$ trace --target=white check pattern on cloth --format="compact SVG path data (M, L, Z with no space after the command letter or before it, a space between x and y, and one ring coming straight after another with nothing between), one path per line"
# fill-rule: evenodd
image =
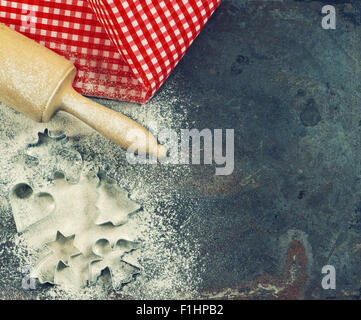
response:
M90 0L30 0L14 1L0 0L0 21L71 60L79 70L73 86L80 92L87 95L144 103L152 97L173 70L218 5L221 0Z

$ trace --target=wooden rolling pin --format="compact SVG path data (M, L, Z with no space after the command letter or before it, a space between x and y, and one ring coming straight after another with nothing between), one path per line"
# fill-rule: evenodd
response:
M166 148L158 144L154 136L147 130L131 119L121 114L94 102L77 93L72 86L76 73L76 69L72 63L59 55L28 38L0 23L0 100L20 112L39 122L48 122L55 112L62 110L70 113L84 122L104 136L127 150L131 146L140 154L148 153L160 158L166 156Z

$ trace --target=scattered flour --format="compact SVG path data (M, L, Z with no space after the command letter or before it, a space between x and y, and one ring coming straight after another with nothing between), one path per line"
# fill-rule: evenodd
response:
M199 248L192 240L192 235L178 223L178 215L183 208L181 192L178 186L180 180L192 176L188 166L160 165L131 165L127 163L124 151L70 115L60 111L48 124L37 123L3 105L0 104L0 120L3 124L0 130L0 197L1 223L0 228L1 250L7 253L2 257L4 269L0 273L1 278L10 277L9 281L0 279L0 286L3 296L11 298L60 299L174 299L193 298L197 296L197 288L200 280L198 275ZM101 168L122 187L129 191L131 199L141 204L144 210L139 221L143 243L143 247L134 253L143 269L141 274L119 291L114 290L109 284L106 273L96 285L80 290L63 289L57 286L40 286L32 292L24 292L21 287L21 280L24 275L20 272L21 266L32 264L34 260L28 254L24 244L16 234L8 196L11 189L16 183L30 181L33 189L43 188L52 184L51 177L44 176L36 163L30 162L25 153L25 145L36 142L38 132L43 132L47 127L54 136L64 133L70 138L66 148L72 148L80 153L83 159L83 171L95 171ZM116 110L124 113L151 130L154 134L165 128L180 129L190 125L182 101L172 98L172 93L168 88L144 106L107 100L95 100ZM44 165L53 166L53 162Z

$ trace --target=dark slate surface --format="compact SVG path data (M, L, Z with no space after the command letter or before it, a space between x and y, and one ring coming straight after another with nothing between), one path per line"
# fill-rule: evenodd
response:
M169 87L176 88L176 96L187 97L188 116L198 128L235 128L236 161L234 174L227 177L214 177L214 168L203 166L192 168L194 182L182 187L184 195L173 208L178 214L180 224L196 205L198 209L187 229L201 246L203 270L199 294L205 297L250 298L256 299L277 298L318 299L322 298L359 299L361 274L361 76L361 4L357 1L274 1L251 1L223 0L221 5L179 65L154 99L160 99ZM321 7L325 4L334 4L337 9L337 29L330 31L321 29ZM335 266L337 273L337 289L325 291L321 287L322 267L328 264ZM17 275L2 270L1 282L8 291ZM7 243L1 243L6 250L1 263L8 268L17 264L12 255L6 255Z
M191 115L201 127L236 128L236 170L232 180L227 180L228 187L214 185L214 192L208 191L196 232L207 256L207 271L203 282L205 292L220 292L225 288L233 288L233 297L267 298L272 290L249 292L260 284L272 284L279 288L283 297L312 298L357 298L360 287L361 271L361 255L359 250L361 221L360 211L360 96L360 14L361 6L360 2L328 1L223 1L219 9L187 54L175 72L184 79L184 91L191 93L192 103L199 106ZM321 7L325 4L335 4L337 9L337 29L330 31L321 29ZM334 265L337 271L337 290L326 291L321 288L321 267L328 264ZM286 259L292 252L293 240L301 244L293 264L298 278L293 285L286 284L290 277ZM253 175L255 181L243 187L241 182L249 175Z

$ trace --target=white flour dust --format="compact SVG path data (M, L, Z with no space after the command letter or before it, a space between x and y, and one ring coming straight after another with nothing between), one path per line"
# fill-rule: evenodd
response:
M52 178L44 175L45 171L39 170L39 163L30 161L25 152L26 144L37 142L37 134L48 128L53 136L63 133L70 137L66 146L79 152L83 159L83 172L95 172L100 168L117 182L119 186L128 190L131 199L142 205L143 210L137 226L140 230L142 245L141 249L134 251L134 259L138 260L142 268L141 273L119 291L115 291L109 284L106 271L97 284L80 290L64 289L58 286L39 287L31 293L33 298L64 299L130 299L172 299L191 298L196 296L199 280L197 273L199 254L199 247L191 241L192 237L186 230L180 231L176 226L178 211L182 209L178 202L181 196L178 186L179 180L192 176L188 166L156 165L131 165L127 163L124 151L73 117L63 112L58 113L48 124L37 123L3 105L0 104L0 120L3 124L0 130L0 149L2 153L0 160L0 204L2 225L8 225L8 228L1 229L1 238L5 246L11 242L11 252L19 266L33 264L34 257L28 255L25 244L16 234L9 201L9 193L15 184L27 182L35 190L45 189L52 184ZM165 128L180 129L189 124L182 104L172 97L172 92L164 92L163 96L157 97L144 106L105 100L96 100L118 111L123 112L149 129L155 134ZM41 165L54 166L50 158L49 162ZM19 296L21 293L21 279L18 283ZM5 268L14 268L10 262ZM63 201L79 201L67 198ZM17 278L24 276L18 271ZM7 291L6 282L2 291Z

